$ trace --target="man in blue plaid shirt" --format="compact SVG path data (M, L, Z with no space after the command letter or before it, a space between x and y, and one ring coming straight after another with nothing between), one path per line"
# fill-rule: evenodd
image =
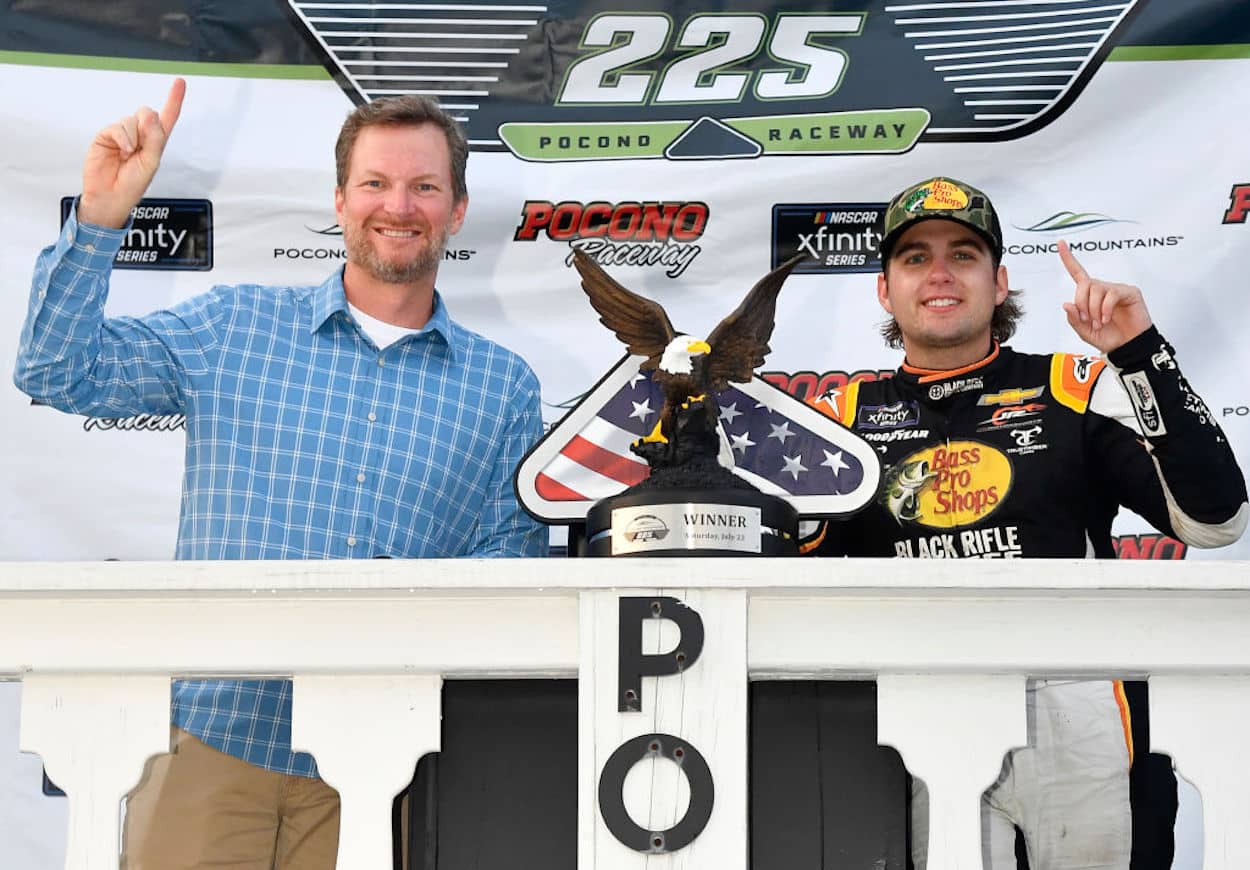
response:
M434 280L449 237L461 228L467 205L467 143L457 123L426 97L392 97L358 107L346 120L336 146L336 211L347 249L346 264L318 287L227 286L142 318L104 318L110 271L134 209L149 186L181 109L186 83L177 79L161 112L145 108L96 134L85 161L82 193L57 242L39 256L14 378L24 393L67 412L87 415L186 414L188 440L176 556L181 559L496 557L546 555L546 530L519 509L510 483L515 466L541 433L538 380L521 358L452 321ZM335 867L338 833L338 794L318 778L313 758L290 750L291 682L274 680L176 680L173 695L171 754L155 760L128 803L123 862L127 870L170 870L209 866L318 869Z

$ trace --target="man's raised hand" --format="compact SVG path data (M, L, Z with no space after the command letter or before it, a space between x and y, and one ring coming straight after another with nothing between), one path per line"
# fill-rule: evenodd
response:
M1059 241L1059 256L1076 285L1073 301L1062 304L1070 325L1080 338L1105 353L1121 346L1150 327L1152 322L1140 289L1135 286L1092 279L1073 254L1066 241Z
M90 145L84 164L82 196L78 208L78 221L118 229L125 225L131 210L142 198L158 169L163 151L180 113L186 88L185 80L178 78L173 82L164 106L159 114L146 106L98 132Z

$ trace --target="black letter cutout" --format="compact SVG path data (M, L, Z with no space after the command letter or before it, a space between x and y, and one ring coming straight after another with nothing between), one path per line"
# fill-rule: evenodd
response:
M703 621L697 612L674 597L622 597L619 601L618 676L618 712L641 712L641 677L670 675L680 673L696 661L701 652L704 641ZM658 654L642 654L642 621L646 618L666 618L676 623L680 631L678 646L670 653Z
M655 733L634 738L621 745L608 759L601 774L598 792L600 812L609 831L624 845L639 852L656 853L674 852L691 843L702 831L710 818L714 802L714 784L708 765L699 752L688 743L673 735ZM673 827L663 831L649 831L637 825L629 816L625 808L623 794L624 781L630 769L640 761L657 756L668 757L681 767L689 783L689 803L686 814Z

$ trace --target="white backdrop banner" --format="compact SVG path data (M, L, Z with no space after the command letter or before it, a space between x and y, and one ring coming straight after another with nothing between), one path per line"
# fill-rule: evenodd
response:
M109 314L141 314L225 283L318 283L344 260L333 209L333 144L353 103L396 92L430 92L463 118L471 140L469 216L440 270L439 285L456 319L522 353L542 379L546 421L552 424L620 359L621 346L598 322L568 263L573 247L586 248L624 285L660 301L685 332L707 331L773 266L800 249L816 255L781 291L767 379L802 397L852 377L874 377L900 362L878 337L873 221L889 197L908 183L939 174L963 178L991 195L1004 222L1008 274L1028 313L1012 345L1025 350L1085 352L1060 310L1073 288L1054 248L1065 237L1093 276L1139 285L1189 378L1250 468L1250 309L1243 302L1250 227L1250 164L1245 147L1250 51L1227 34L1250 34L1241 4L1137 2L854 4L759 0L731 13L677 2L636 2L604 11L588 1L538 5L466 4L456 13L290 1L253 33L187 24L199 43L172 36L166 51L134 50L110 31L46 16L33 51L0 50L0 152L6 197L0 265L6 280L0 358L13 365L35 255L55 238L67 199L78 192L82 157L95 131L144 104L160 106L174 74L190 82L183 114L112 282ZM4 379L0 557L8 559L165 559L173 554L184 438L180 418L84 420L33 404ZM1250 539L1216 552L1189 551L1126 514L1118 520L1122 557L1250 559ZM250 63L217 63L211 41L255 44Z

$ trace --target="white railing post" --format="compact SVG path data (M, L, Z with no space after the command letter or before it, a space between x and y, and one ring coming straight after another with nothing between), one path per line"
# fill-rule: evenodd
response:
M66 792L69 803L69 825L65 870L118 870L120 843L119 823L121 799L138 784L147 759L169 750L170 686L169 677L31 673L23 679L20 749L40 754L50 778Z
M442 678L434 675L383 676L361 675L297 675L293 683L292 747L313 754L323 779L339 792L341 806L338 867L365 870L389 870L392 866L392 802L412 778L417 761L426 753L440 750Z
M1150 718L1152 751L1171 755L1176 772L1194 785L1202 798L1203 844L1203 870L1241 870L1250 864L1250 811L1245 785L1250 777L1250 748L1246 741L1247 724L1250 720L1250 678L1243 676L1204 675L1174 676L1157 676L1150 679Z
M748 863L747 807L747 598L744 590L670 589L660 590L590 591L582 593L579 689L579 867L601 870L745 870ZM635 851L620 843L606 825L598 801L599 781L609 756L628 740L652 733L670 734L699 752L710 770L714 787L713 810L704 830L686 847L658 855ZM673 597L698 613L704 626L704 644L698 659L677 675L641 678L641 711L618 712L619 602L624 596L650 598ZM651 830L667 830L683 817L689 797L686 774L669 761L654 759L638 762L624 786L624 805L638 825ZM678 631L667 618L656 618L643 631L644 654L672 653L678 642Z
M935 870L983 870L981 795L998 777L1005 752L1028 741L1024 676L881 674L877 681L878 711L878 742L898 749L910 774L923 780L928 790L928 868Z

